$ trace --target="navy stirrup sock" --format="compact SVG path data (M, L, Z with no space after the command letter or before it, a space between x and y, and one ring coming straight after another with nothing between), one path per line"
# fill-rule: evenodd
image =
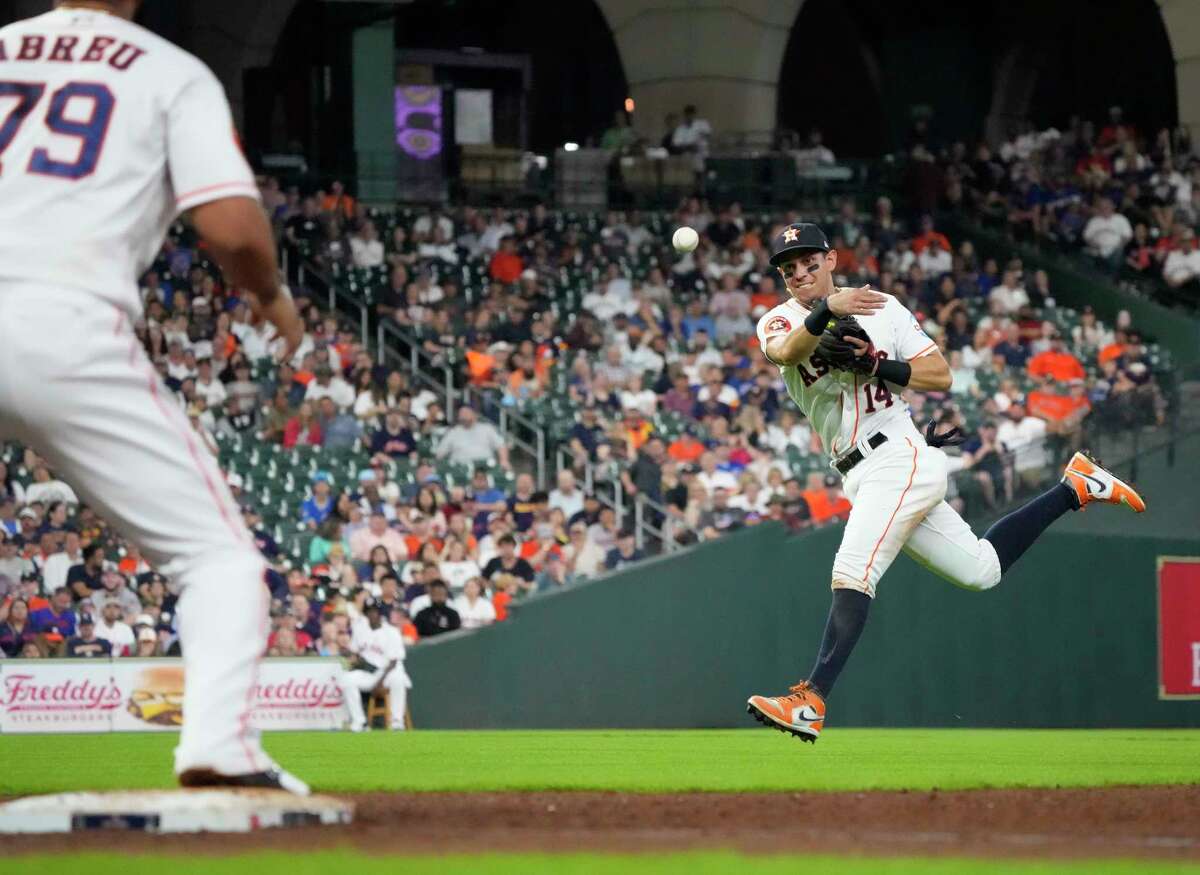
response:
M996 522L983 536L996 550L1003 574L1023 554L1051 523L1069 511L1080 509L1074 490L1062 482Z
M823 697L828 696L855 646L864 628L872 599L865 594L856 590L839 588L834 590L831 607L817 660L809 677L809 681Z

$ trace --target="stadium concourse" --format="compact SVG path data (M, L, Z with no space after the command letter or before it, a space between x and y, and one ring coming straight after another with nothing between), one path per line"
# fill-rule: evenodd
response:
M292 265L311 264L441 369L473 400L446 416L446 399L405 371L391 370L299 282L309 334L293 361L274 367L268 339L183 226L177 226L142 285L147 315L138 330L161 375L222 467L272 571L272 655L349 656L349 623L370 595L410 643L446 632L502 622L522 599L638 562L647 554L773 519L801 529L837 523L850 509L811 429L787 400L777 373L756 350L755 321L782 293L762 248L774 226L797 216L761 215L687 198L673 214L576 214L545 209L366 209L338 187L306 197L264 177L262 191ZM841 284L868 283L903 300L937 341L955 373L948 395L905 393L919 427L931 418L963 425L975 436L954 458L953 501L971 517L989 513L1056 476L1059 464L1092 433L1159 427L1168 411L1156 377L1170 369L1166 352L1144 342L1126 312L1100 315L1057 307L1046 274L979 257L970 240L949 240L929 218L880 198L863 214L849 201L821 220L837 246ZM0 646L7 657L177 654L174 587L59 480L32 447L6 446L0 459ZM546 430L566 463L539 484L492 424L501 410L518 411ZM666 241L681 223L698 228L703 240L694 255L677 256ZM644 495L656 538L634 530L629 498Z

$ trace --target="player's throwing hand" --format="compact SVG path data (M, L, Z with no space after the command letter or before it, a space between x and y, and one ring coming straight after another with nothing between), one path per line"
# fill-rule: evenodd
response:
M879 292L871 290L868 285L854 289L845 289L829 295L826 301L830 311L836 316L861 315L869 315L883 308L887 301L887 296Z

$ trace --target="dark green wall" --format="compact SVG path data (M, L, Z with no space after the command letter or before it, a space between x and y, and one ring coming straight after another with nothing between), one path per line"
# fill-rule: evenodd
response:
M509 623L415 647L409 656L414 722L421 728L749 727L744 699L751 693L777 693L808 673L829 602L829 571L840 528L797 537L771 523L579 588L525 603ZM940 581L903 556L884 578L866 631L831 703L831 726L1200 726L1200 703L1157 699L1155 556L1200 554L1200 539L1123 538L1051 532L990 593L969 593ZM1096 508L1087 514L1120 513L1116 508Z

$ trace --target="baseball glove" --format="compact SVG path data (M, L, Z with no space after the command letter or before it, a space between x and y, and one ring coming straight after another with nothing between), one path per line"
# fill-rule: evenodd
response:
M870 375L875 369L875 350L870 337L853 316L843 316L830 320L818 343L817 354L832 368L863 375ZM867 343L866 351L860 353L860 349L845 338L852 337Z
M934 419L930 419L925 426L925 436L927 444L932 447L939 448L946 446L957 446L966 442L967 437L957 425L940 435L937 431L938 424Z

